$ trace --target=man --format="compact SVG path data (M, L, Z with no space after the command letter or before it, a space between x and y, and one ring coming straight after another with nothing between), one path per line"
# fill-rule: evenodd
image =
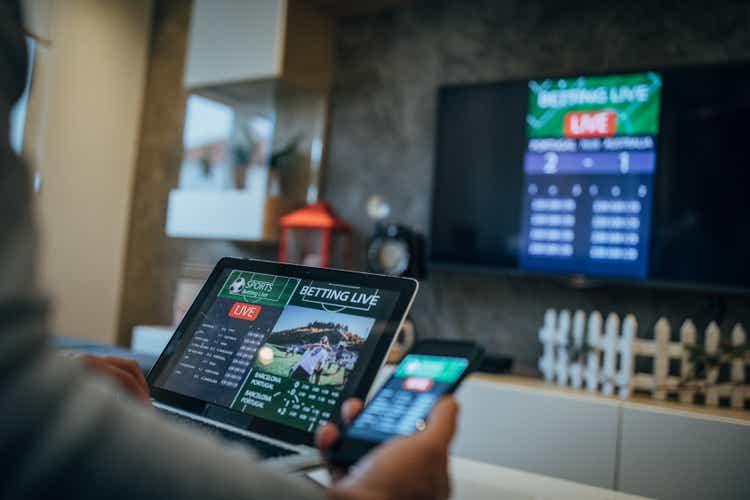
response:
M328 357L331 351L329 342L327 336L323 336L319 342L312 344L308 344L304 346L305 351L303 355L290 371L290 378L301 380L309 381L312 375L314 384L319 384L323 363Z
M355 364L358 359L358 355L352 352L348 352L348 356L346 358L343 363L343 369L344 371L342 385L346 384L351 373L353 372Z
M333 469L334 486L324 491L305 480L277 474L263 468L243 449L230 449L218 441L158 417L146 404L141 404L102 377L94 377L82 362L55 355L48 346L47 306L33 287L35 245L30 212L29 179L25 168L9 147L8 111L23 92L27 62L18 0L0 1L0 189L0 385L0 499L24 498L190 499L287 498L444 498L448 495L447 448L455 428L457 405L448 398L435 408L427 429L414 437L396 439L374 450L349 472ZM144 384L130 366L112 360L93 358L85 362L112 376L136 395ZM339 432L330 424L318 430L317 443L323 451L336 441ZM349 419L361 409L361 402L349 401L344 406L344 417Z

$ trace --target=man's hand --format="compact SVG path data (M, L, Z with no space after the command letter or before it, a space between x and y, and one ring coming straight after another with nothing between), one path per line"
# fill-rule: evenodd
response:
M328 493L331 498L424 499L446 499L451 494L448 471L448 449L456 428L458 405L452 397L445 397L432 410L425 430L409 437L396 437L377 447L359 461L348 473L340 468L331 467L331 475L334 482ZM316 444L324 455L338 439L339 431L333 424L326 424L319 429L316 438ZM348 423L362 410L362 401L349 399L342 407L343 420Z
M135 398L146 403L150 404L149 391L146 380L138 364L133 360L111 356L96 356L85 354L79 357L85 366L97 373L111 378L116 380L126 392Z

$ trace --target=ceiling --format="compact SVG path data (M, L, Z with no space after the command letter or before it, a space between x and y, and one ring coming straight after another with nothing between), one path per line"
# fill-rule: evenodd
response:
M412 0L305 0L318 6L322 9L338 17L345 17L372 13L393 8L405 6L412 2Z

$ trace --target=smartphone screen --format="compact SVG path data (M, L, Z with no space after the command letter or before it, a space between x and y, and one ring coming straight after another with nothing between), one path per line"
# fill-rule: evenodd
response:
M467 358L417 354L409 354L404 358L388 381L350 426L347 432L348 437L371 442L380 442L398 435L408 435L424 428L426 419L430 411L440 398L451 390L469 366L470 362Z

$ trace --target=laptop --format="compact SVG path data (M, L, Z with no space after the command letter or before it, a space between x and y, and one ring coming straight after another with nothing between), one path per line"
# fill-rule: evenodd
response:
M147 377L154 406L172 418L205 429L231 441L249 445L272 467L288 471L300 470L320 464L319 452L314 448L314 432L322 422L338 420L341 403L351 397L365 398L416 295L418 282L408 279L247 259L225 258L218 263Z

